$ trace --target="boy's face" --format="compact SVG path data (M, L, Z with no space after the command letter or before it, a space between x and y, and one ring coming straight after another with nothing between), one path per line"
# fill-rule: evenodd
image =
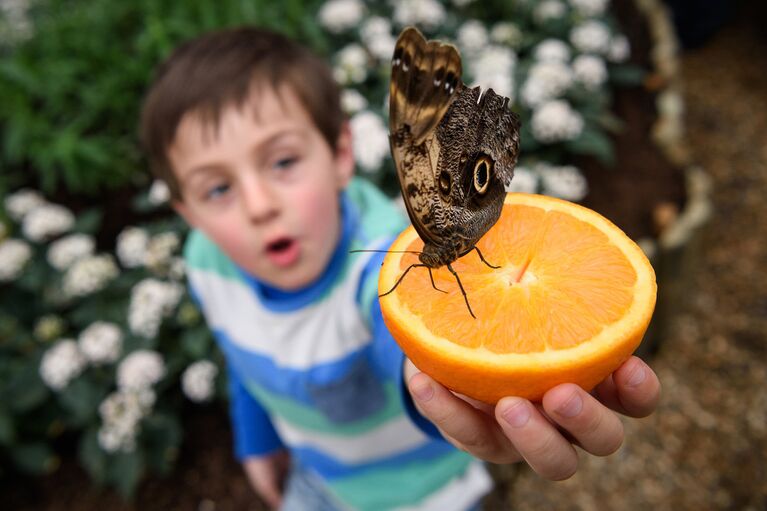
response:
M354 167L349 130L344 126L335 150L329 146L294 93L286 88L278 92L263 86L239 107L231 106L224 109L217 129L198 114L190 113L182 117L168 155L171 165L180 184L183 201L174 203L174 208L188 223L204 232L239 266L260 280L283 290L295 290L307 285L320 276L330 259L340 236L340 215L339 194L351 177Z

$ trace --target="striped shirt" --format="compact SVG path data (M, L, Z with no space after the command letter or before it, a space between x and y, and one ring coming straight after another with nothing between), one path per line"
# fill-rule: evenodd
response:
M349 253L356 249L385 249L405 224L401 215L382 194L362 179L354 179L341 196L342 236L326 269L316 281L300 291L287 292L271 288L241 270L199 231L191 232L184 249L191 289L226 358L229 369L232 417L236 455L241 459L287 447L296 463L317 474L344 508L366 510L401 509L445 511L467 509L489 490L491 480L480 463L443 440L433 425L417 413L404 386L402 372L404 356L383 324L377 296L377 278L383 254Z

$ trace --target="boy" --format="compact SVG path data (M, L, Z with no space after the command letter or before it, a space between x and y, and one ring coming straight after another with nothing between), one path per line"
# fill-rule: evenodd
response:
M211 33L180 47L161 67L147 97L142 115L142 137L156 175L169 185L175 210L194 228L184 247L190 286L228 362L236 453L257 493L272 507L292 510L369 509L470 509L490 489L490 480L481 463L470 455L499 464L526 460L540 475L559 480L574 474L577 462L573 442L597 456L611 453L622 443L621 421L608 408L638 417L653 411L660 387L654 373L636 357L629 361L591 395L572 385L561 385L545 395L542 408L515 397L504 398L496 407L473 405L446 390L408 362L383 326L377 295L377 273L383 255L349 252L355 249L385 249L405 223L379 191L354 178L350 131L339 106L339 91L324 63L298 44L276 34L250 27Z

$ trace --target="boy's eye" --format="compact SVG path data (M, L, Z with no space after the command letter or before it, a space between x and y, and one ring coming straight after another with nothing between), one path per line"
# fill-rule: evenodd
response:
M297 157L293 156L289 156L291 157L286 157L278 159L274 164L274 168L279 169L284 169L289 168L297 161Z
M226 193L230 188L229 184L222 183L208 188L205 193L205 199L214 199L219 197Z

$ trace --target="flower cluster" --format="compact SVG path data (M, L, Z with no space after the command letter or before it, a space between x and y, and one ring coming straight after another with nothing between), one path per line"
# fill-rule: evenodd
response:
M146 278L132 288L127 320L130 329L134 334L149 338L156 337L163 318L171 314L180 300L184 291L183 285L172 282L167 282L152 278Z
M86 365L87 361L80 351L75 340L71 339L61 339L51 348L45 352L41 360L39 371L42 379L47 386L56 391L61 390L67 386L73 379L80 375Z
M141 421L149 414L156 399L156 393L148 387L139 389L121 389L110 394L99 406L99 414L103 424L98 431L98 441L101 448L110 453L135 451L136 445L136 439L139 432Z
M215 386L215 379L218 374L218 368L213 362L206 360L200 360L190 365L183 373L181 379L181 385L183 393L191 400L197 402L204 402L210 400L214 394Z
M450 42L458 48L463 58L463 81L471 87L478 85L510 98L510 107L519 114L523 123L521 165L527 170L517 173L512 189L538 188L545 193L557 190L557 186L542 186L554 179L570 179L570 173L538 174L538 163L566 167L572 154L589 154L604 157L589 140L604 138L605 127L594 112L605 108L612 68L628 60L630 50L627 38L615 30L609 12L609 0L566 0L518 1L510 4L509 21L496 19L490 14L478 18L470 0L392 0L382 3L360 0L327 0L319 10L317 18L334 43L334 76L343 85L342 106L351 117L355 158L363 172L374 175L384 171L389 154L385 124L387 98L379 96L387 87L380 82L389 76L388 67L397 34L404 26L415 25L428 37ZM579 174L578 169L569 165L571 171Z

